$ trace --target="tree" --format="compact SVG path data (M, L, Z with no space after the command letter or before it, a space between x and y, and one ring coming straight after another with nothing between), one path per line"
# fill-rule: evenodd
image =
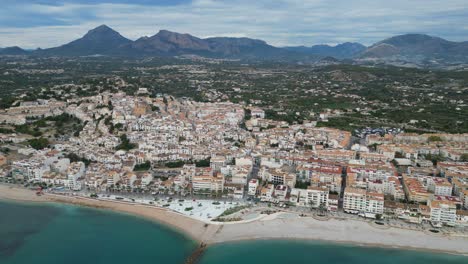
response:
M443 141L441 137L439 136L432 135L434 136L429 136L428 138L428 142L438 142Z
M198 167L208 167L210 166L210 162L211 158L208 158L208 159L197 161L195 163L197 168Z
M320 203L319 208L318 207L320 215L325 215L325 214L327 210L327 209L325 205L325 203Z
M124 134L120 137L121 143L115 148L118 150L125 150L127 151L136 148L137 146L136 144L130 143L130 142L127 137L126 134Z
M142 164L138 164L136 166L135 164L134 171L146 171L150 169L151 165L150 161L146 161L146 162Z
M42 138L42 137L38 139L32 139L28 141L28 142L32 148L37 149L35 150L40 150L45 148L49 145L49 141L45 138Z
M460 161L464 162L468 162L468 153L465 153L461 155L460 160Z
M297 181L295 185L295 188L302 189L307 189L310 184L306 182L301 181Z

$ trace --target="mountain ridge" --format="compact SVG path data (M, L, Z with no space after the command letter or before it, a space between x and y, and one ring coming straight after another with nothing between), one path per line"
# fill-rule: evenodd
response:
M316 55L329 57L333 57L337 59L347 59L352 58L361 53L366 49L366 46L359 43L354 42L344 42L346 43L339 44L335 46L326 45L322 44L316 45L309 47L304 46L288 47L284 47L289 50L296 51L308 54L312 54Z
M390 61L395 59L413 62L417 62L433 60L468 63L468 41L462 42L449 41L441 38L423 34L407 34L390 37L367 47L359 43L347 42L335 46L323 45L287 47L282 48L273 46L262 40L249 38L221 37L200 38L186 33L179 33L166 30L162 30L151 36L143 36L134 41L124 37L120 33L104 24L90 30L82 37L61 46L45 49L38 49L34 51L27 51L18 47L0 48L0 55L66 56L81 56L100 55L130 57L165 56L194 55L217 58L272 60L282 60L303 62L312 61L319 61L324 58L334 58L340 60L378 60L382 62ZM324 61L332 61L328 59Z

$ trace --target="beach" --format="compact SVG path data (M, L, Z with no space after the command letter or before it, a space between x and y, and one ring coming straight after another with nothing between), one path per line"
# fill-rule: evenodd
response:
M320 240L333 242L371 246L425 250L433 252L442 252L468 255L468 237L450 236L406 229L377 227L370 222L354 220L342 220L338 219L318 220L311 217L298 217L282 213L273 214L256 220L241 223L209 224L169 210L151 206L109 201L104 201L80 197L72 197L49 194L38 196L33 191L15 187L0 185L0 199L4 199L28 202L49 202L64 203L106 209L138 216L164 224L176 229L197 241L209 244L222 243L232 241L266 239L289 239Z
M64 203L110 210L142 217L162 223L187 235L194 240L199 241L204 241L210 239L219 227L215 225L210 225L183 215L161 208L150 206L120 202L105 201L75 196L66 196L50 194L46 193L38 197L34 191L24 189L15 187L0 185L0 199L12 200L26 202L47 202Z

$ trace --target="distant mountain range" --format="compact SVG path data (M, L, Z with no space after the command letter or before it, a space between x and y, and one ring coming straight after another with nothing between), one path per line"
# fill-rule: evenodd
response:
M142 37L134 41L126 38L106 25L102 25L90 31L81 38L59 47L29 51L24 50L18 47L0 48L0 55L66 56L84 56L99 55L133 57L163 56L196 55L217 58L244 59L280 60L299 61L334 61L333 58L340 60L344 59L385 61L390 60L400 60L412 62L416 62L436 60L450 62L468 62L468 42L452 42L436 37L420 34L409 34L392 37L376 43L368 47L358 43L345 43L334 46L323 45L291 47L280 48L272 46L261 40L246 38L236 38L218 37L201 39L191 35L162 30L150 37Z
M114 30L104 25L102 25L90 31L81 38L64 45L58 47L33 51L31 54L35 55L56 56L79 56L102 55L132 57L161 56L174 56L188 54L220 58L251 59L287 59L288 56L299 58L304 54L297 54L280 48L274 47L261 40L245 38L209 38L203 39L187 34L182 34L165 30L161 30L157 34L150 37L142 37L134 41L127 39Z
M301 46L297 47L286 47L285 49L292 51L313 55L322 56L333 57L337 59L346 59L353 58L358 56L366 50L366 46L359 43L352 43L348 42L334 46L324 45L317 45L310 47Z
M3 48L0 48L0 55L27 55L28 53L28 51L24 50L19 47L15 46L11 47Z
M448 41L444 39L436 37L420 34L407 34L389 38L379 42L371 46L359 56L362 58L379 58L398 57L410 59L445 60L449 60L454 61L458 60L467 61L468 57L468 42L456 42Z

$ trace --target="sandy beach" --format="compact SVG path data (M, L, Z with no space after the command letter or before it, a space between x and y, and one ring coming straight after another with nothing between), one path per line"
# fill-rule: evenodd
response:
M70 197L48 194L39 197L32 191L8 186L0 185L0 199L33 202L53 202L74 204L84 206L107 209L139 216L165 224L182 232L195 240L209 244L243 240L264 239L295 239L318 240L373 246L407 248L432 251L454 253L468 255L468 238L442 235L410 230L394 228L380 228L364 221L331 219L322 221L309 217L282 217L281 213L262 218L258 220L242 223L210 224L164 209L143 205L97 200L79 197Z
M219 226L215 225L208 225L205 223L177 213L161 208L142 205L119 202L114 202L91 199L79 197L70 197L45 193L43 196L37 196L34 191L8 186L0 185L0 199L4 199L11 200L29 202L49 202L64 203L103 209L112 210L118 212L126 213L142 217L162 223L183 233L195 240L200 241L205 241L211 238L217 230Z

